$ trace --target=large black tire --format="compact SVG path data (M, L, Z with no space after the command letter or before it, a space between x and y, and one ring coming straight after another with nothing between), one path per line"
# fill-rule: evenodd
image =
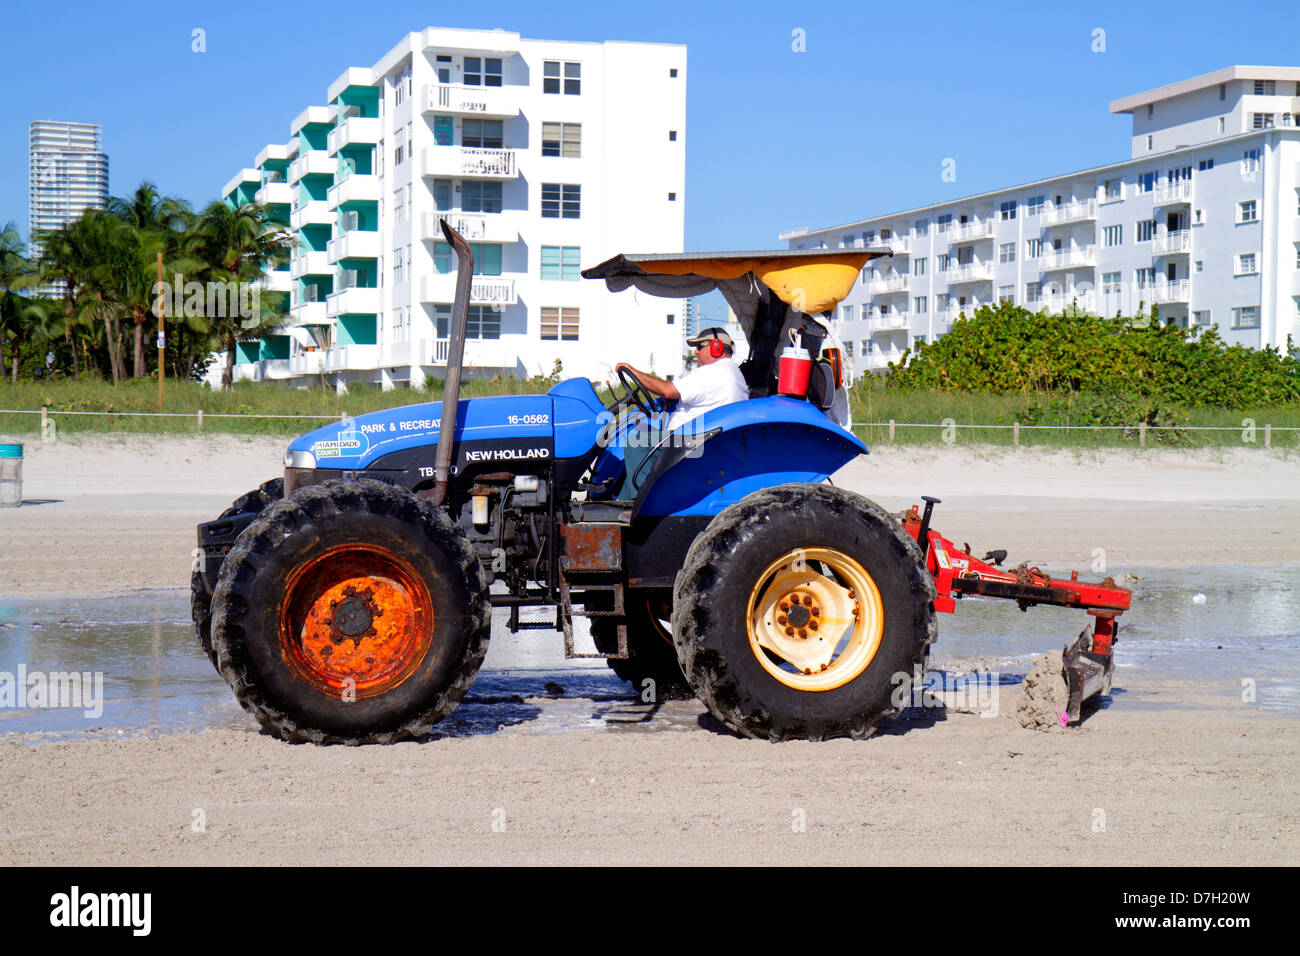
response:
M435 723L454 710L476 677L489 643L490 609L486 576L468 541L443 510L433 508L408 491L369 479L309 485L270 507L243 532L225 560L212 600L212 637L220 672L265 730L289 742L340 743L387 743L427 734Z
M191 584L191 613L199 643L215 669L216 657L211 640L211 593L201 569L192 569ZM283 498L283 477L278 477L265 482L257 488L237 498L216 520L252 512L259 514L269 505Z
M790 484L754 493L720 513L692 544L675 586L673 629L681 667L698 696L718 719L743 736L773 740L869 737L883 718L897 714L907 701L915 666L921 664L937 632L931 604L937 593L918 546L895 519L866 498L828 485ZM836 655L829 662L800 669L811 652ZM769 649L775 640L795 663Z
M692 698L694 694L680 667L667 620L671 616L670 597L666 592L646 595L633 590L628 597L630 605L626 619L627 629L628 657L624 659L606 658L607 665L618 677L632 685L638 694L644 694L647 689L646 680L653 680L653 702ZM617 621L610 617L591 617L591 634L597 650L603 654L617 651Z

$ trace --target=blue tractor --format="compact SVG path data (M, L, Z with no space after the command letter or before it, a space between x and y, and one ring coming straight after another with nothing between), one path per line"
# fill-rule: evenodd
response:
M425 734L455 708L474 680L488 646L492 608L508 609L510 631L541 626L563 632L567 656L577 656L573 618L586 616L598 655L643 694L693 693L726 725L741 735L771 739L865 738L907 698L908 683L935 636L935 584L916 536L871 501L827 483L830 475L867 449L851 432L840 354L827 325L813 317L833 310L867 262L887 249L615 257L582 273L610 287L683 298L719 289L739 317L751 350L741 367L751 394L663 435L665 406L632 376L620 375L627 393L607 409L587 379L565 380L541 395L457 399L472 259L468 245L443 224L459 261L444 401L388 410L317 429L290 443L283 478L270 481L197 530L202 557L192 578L193 612L201 643L242 704L267 731L287 741L382 743ZM806 386L779 393L781 354L792 345L811 362ZM519 619L526 607L554 608L554 624Z

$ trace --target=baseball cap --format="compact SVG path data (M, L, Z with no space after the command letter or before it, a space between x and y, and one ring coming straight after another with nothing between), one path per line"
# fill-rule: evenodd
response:
M729 348L733 347L733 341L727 332L723 329L719 327L711 327L686 340L687 344L694 346L706 344L716 339Z

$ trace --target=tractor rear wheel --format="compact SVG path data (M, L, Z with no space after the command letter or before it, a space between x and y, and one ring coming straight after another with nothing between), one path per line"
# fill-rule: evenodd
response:
M773 739L869 738L882 719L902 710L915 672L937 632L932 610L935 588L917 544L886 511L861 496L828 485L792 484L756 492L720 513L690 547L675 587L673 629L682 669L696 693L718 719L743 736Z
M191 579L191 613L200 645L216 669L216 657L211 640L211 592L201 569L193 569ZM278 477L263 483L260 487L246 493L235 500L232 505L220 514L217 520L251 512L259 514L268 506L283 498L283 477Z
M673 642L671 627L671 596L667 592L644 595L633 590L629 595L630 608L626 619L629 656L625 659L610 658L605 662L619 678L632 684L638 694L646 692L646 680L652 680L654 701L688 699L695 696L681 670ZM617 623L612 617L591 617L591 634L597 650L603 654L617 651Z
M291 742L388 743L425 734L457 706L477 674L487 648L491 618L486 575L465 536L442 510L434 509L408 491L369 479L306 486L267 510L246 529L225 559L212 602L212 637L219 669L242 703L269 733Z

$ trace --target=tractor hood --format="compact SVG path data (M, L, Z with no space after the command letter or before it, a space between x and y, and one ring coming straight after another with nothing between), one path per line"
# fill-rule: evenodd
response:
M504 471L523 463L547 464L552 459L574 458L587 453L594 446L604 420L604 407L587 379L575 379L560 383L544 395L518 395L465 399L458 402L455 429L457 470L472 464L500 463ZM321 427L292 441L285 457L285 466L355 471L363 470L396 453L414 453L422 462L425 452L431 468L441 426L442 401L393 408L359 416Z

